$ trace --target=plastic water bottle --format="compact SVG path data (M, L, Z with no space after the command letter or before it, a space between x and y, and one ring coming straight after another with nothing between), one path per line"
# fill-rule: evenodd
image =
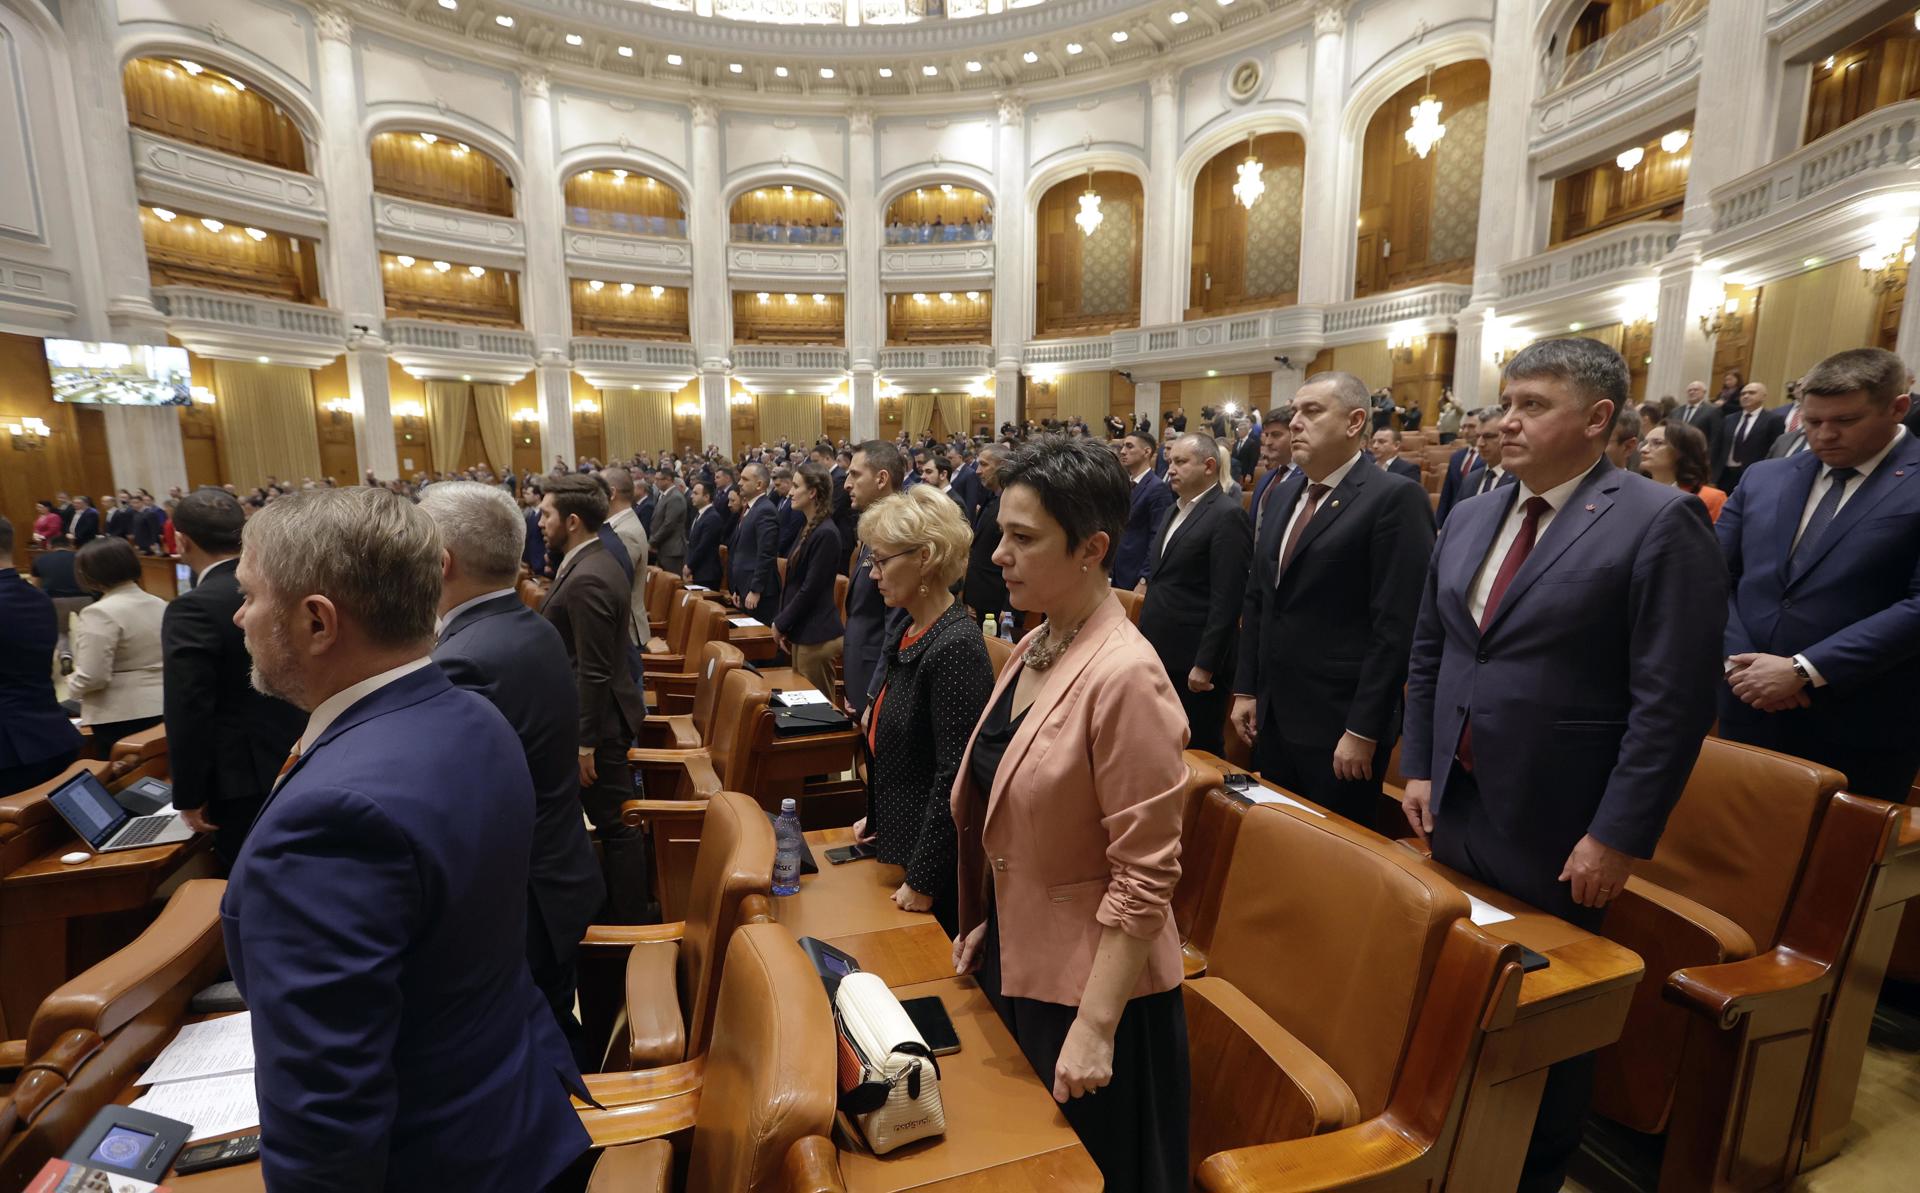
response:
M782 799L781 812L775 823L776 849L772 873L772 894L778 896L796 895L800 889L801 854L805 846L795 798Z
M1000 638L1009 643L1013 643L1017 641L1014 625L1014 616L1011 610L1003 614L1000 624Z
M999 638L999 632L995 614L989 613L983 619L982 631L985 638Z

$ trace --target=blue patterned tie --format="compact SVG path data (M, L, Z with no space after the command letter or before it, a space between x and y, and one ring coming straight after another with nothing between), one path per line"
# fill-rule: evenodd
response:
M1794 564L1793 574L1797 576L1799 571L1798 560L1811 559L1815 553L1814 549L1825 535L1838 513L1848 484L1861 474L1854 468L1837 468L1828 473L1828 486L1806 527L1790 554L1790 562Z

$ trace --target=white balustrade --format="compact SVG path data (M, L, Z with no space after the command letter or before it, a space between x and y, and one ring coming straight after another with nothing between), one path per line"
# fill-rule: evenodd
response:
M1324 309L1323 334L1330 339L1339 338L1349 342L1359 338L1352 333L1377 331L1383 333L1398 324L1449 321L1467 305L1471 295L1471 286L1458 284L1439 283L1328 306Z
M524 257L526 244L524 230L519 220L382 194L374 194L375 232L388 247L425 249L456 256L478 250L492 257L499 254Z
M845 349L833 347L799 346L763 346L739 345L733 349L733 362L736 369L791 371L846 370L848 357Z
M693 369L697 367L697 356L691 344L592 338L576 338L571 341L571 354L576 366L607 365Z
M1822 209L1889 188L1911 189L1915 164L1920 164L1920 100L1911 100L1878 109L1768 165L1712 191L1713 237L1715 244L1769 229Z
M983 371L992 368L992 349L985 345L951 345L943 346L885 348L880 351L880 368L882 372L917 370L962 371Z
M1641 273L1650 276L1651 270L1672 248L1680 236L1679 223L1672 221L1643 221L1616 227L1520 260L1500 269L1502 302L1531 301L1555 298L1600 284L1610 284Z
M309 231L326 219L324 186L312 175L278 168L137 129L128 130L136 183L146 199L162 198L189 208L197 200L208 214L228 215L236 209L252 213L262 221Z

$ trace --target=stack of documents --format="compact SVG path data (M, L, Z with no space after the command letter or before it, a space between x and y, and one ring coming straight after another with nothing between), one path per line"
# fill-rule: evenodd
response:
M249 1013L244 1012L184 1026L136 1084L150 1087L131 1106L174 1120L189 1123L194 1128L190 1143L260 1126L254 1086L254 1058Z

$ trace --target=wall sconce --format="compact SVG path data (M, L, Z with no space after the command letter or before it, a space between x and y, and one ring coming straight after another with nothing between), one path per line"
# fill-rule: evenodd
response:
M397 403L392 408L393 416L401 421L404 427L411 429L416 425L417 421L425 417L425 411L423 405L416 401Z
M1915 258L1915 237L1911 234L1896 240L1897 233L1893 236L1883 236L1871 247L1861 253L1858 262L1869 289L1877 296L1884 295L1897 286L1904 284L1907 276L1907 267Z
M26 451L39 450L50 435L50 429L44 421L36 417L26 417L17 422L4 424L3 427L16 451Z
M674 408L674 413L677 417L686 418L698 418L701 409L693 402L683 402Z
M512 418L514 422L530 427L538 422L539 416L538 411L533 408L521 408L513 413Z
M729 405L736 407L747 406L753 404L754 398L750 392L743 390L737 390L729 397Z
M581 399L573 402L571 407L573 414L590 416L599 414L601 409L599 403L592 399Z
M827 396L827 402L832 405L843 407L849 406L851 400L849 395L845 391L837 390Z
M1424 348L1426 341L1426 335L1390 334L1387 340L1388 349L1393 358L1400 363L1412 363L1415 357L1416 350Z
M202 386L195 386L190 389L193 403L210 406L216 404L216 396L209 388Z
M1744 325L1738 297L1725 297L1723 304L1709 313L1699 316L1700 328L1704 338L1713 339L1723 333L1738 334Z
M339 424L343 416L351 415L354 410L354 405L351 399L336 397L322 403L321 408L330 415L331 422L335 425Z

